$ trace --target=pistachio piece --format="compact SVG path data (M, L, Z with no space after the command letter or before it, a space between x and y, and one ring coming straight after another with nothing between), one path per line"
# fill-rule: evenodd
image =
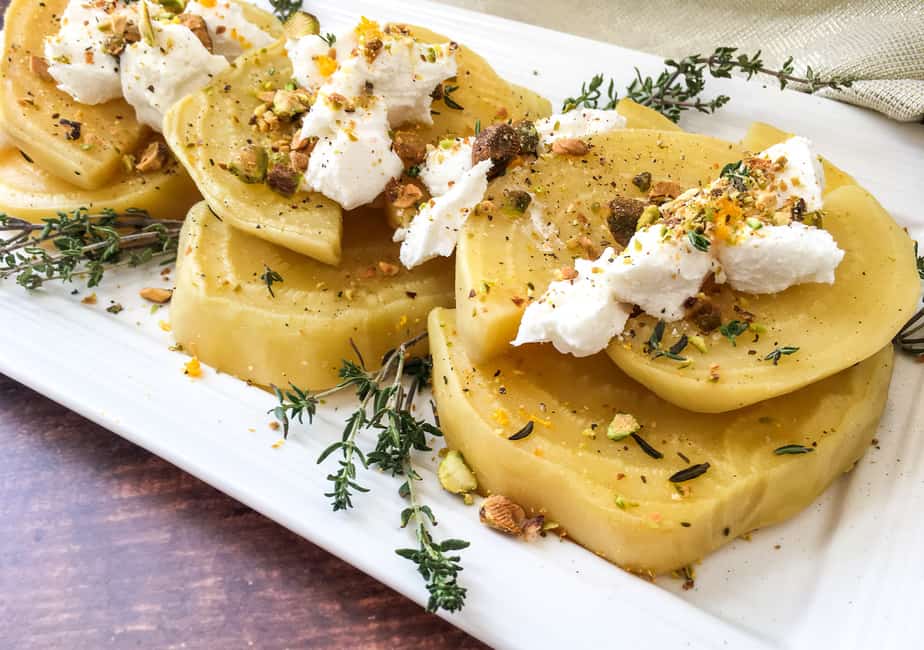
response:
M610 440L619 441L639 431L641 427L635 417L630 414L624 413L617 413L607 427L607 436Z
M520 153L525 154L537 154L539 142L539 134L533 122L528 120L521 120L512 125L518 136Z
M141 156L139 162L135 165L135 169L142 173L147 173L161 170L166 165L170 155L170 151L164 141L154 141L147 146Z
M520 151L519 138L513 127L506 124L497 124L484 129L475 137L472 150L472 164L476 165L483 160L490 160L494 163L487 177L492 178L503 174L507 166Z
M540 515L528 519L522 507L504 495L493 495L485 499L480 509L479 514L481 522L498 531L531 541L543 532L544 516Z
M273 163L269 168L266 174L266 182L269 187L275 191L285 196L291 196L297 190L302 174L292 167L287 157L285 159Z
M654 205L648 205L642 212L636 224L636 231L651 225L658 221L662 217L658 207Z
M646 192L650 189L652 177L650 172L642 172L633 177L632 182L641 192Z
M303 11L297 11L284 23L284 32L287 37L294 40L309 35L316 35L320 33L320 22L313 14Z
M31 73L43 81L53 81L53 79L49 73L47 61L43 58L38 56L33 55L29 57L29 68Z
M274 95L272 102L272 110L274 114L280 117L291 118L299 114L306 112L310 107L309 98L307 93L297 91L283 90L277 90Z
M589 150L589 145L583 141L577 138L560 138L554 142L551 149L553 153L561 155L580 156L585 155Z
M235 158L228 166L229 171L246 183L263 183L267 176L268 158L266 150L262 147L254 145L247 145L236 154Z
M625 247L637 229L638 223L646 207L644 201L625 197L616 197L609 204L611 213L607 220L607 225L616 242Z
M438 466L438 478L441 485L444 489L454 494L463 494L475 491L478 486L476 477L467 465L461 453L455 450L449 450Z
M195 14L183 13L177 17L178 22L189 29L198 39L207 50L211 53L213 52L213 43L205 21L201 16ZM182 7L179 9L182 11Z

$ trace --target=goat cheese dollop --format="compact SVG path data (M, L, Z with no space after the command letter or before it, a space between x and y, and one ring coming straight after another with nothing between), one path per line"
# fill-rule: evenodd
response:
M541 142L549 148L556 140L563 138L583 138L597 134L625 128L627 119L614 110L588 109L575 109L564 113L558 114L536 121L535 126L540 136Z
M300 185L303 190L319 192L338 202L345 210L369 203L382 193L389 181L401 175L404 165L391 146L390 130L409 122L431 124L432 93L440 83L456 74L455 44L421 44L399 28L382 31L376 23L363 18L358 27L338 37L332 46L315 34L287 43L288 55L293 65L293 77L304 87L317 92L317 99L304 118L300 134L301 139L317 139Z
M253 47L261 48L270 45L275 39L256 25L248 21L241 6L230 0L214 0L203 2L194 0L186 5L184 13L197 15L203 18L213 45L213 53L232 60Z
M682 319L684 315L684 300L698 292L705 278L716 264L712 255L694 248L688 237L676 237L662 225L654 225L638 231L630 240L625 250L614 263L607 266L607 276L611 289L618 299L631 305L636 303L646 313L670 321Z
M138 120L157 131L161 131L164 116L171 106L187 95L206 86L213 77L227 68L229 64L224 57L211 54L191 31L182 25L168 23L163 25L154 24L154 44L150 45L143 40L127 46L121 58L122 93L126 101L135 109Z
M451 255L458 241L459 231L464 224L469 214L482 199L487 189L487 176L492 164L489 159L478 163L459 178L445 194L431 199L420 208L403 235L404 239L400 249L400 260L405 267L412 268L434 257Z
M659 207L659 222L638 229L620 255L606 254L594 263L593 291L583 283L584 271L576 282L554 283L539 301L527 307L514 346L529 342L553 341L557 349L580 356L600 351L625 325L625 319L601 316L598 310L611 310L614 301L626 310L634 305L665 322L683 319L686 299L696 295L711 272L719 283L727 281L735 290L758 294L777 293L795 285L809 282L834 283L836 269L845 255L829 232L803 221L822 206L824 179L822 167L807 138L794 137L732 167L721 177L704 189L691 189ZM589 330L577 345L573 333L570 342L561 342L563 323L584 323ZM578 259L574 267L585 269L589 261Z
M204 87L215 75L228 67L228 61L251 47L268 45L273 38L246 19L240 6L228 0L192 1L180 15L198 15L204 20L215 53L208 50L190 28L178 21L177 15L148 0L126 3L121 1L108 3L85 0L70 0L61 17L59 32L44 41L44 52L49 74L55 79L58 88L83 104L98 104L122 97L135 108L139 121L160 132L165 112L181 98Z
M420 178L433 196L440 196L448 192L451 187L466 173L472 168L472 137L442 140L437 147L430 149L420 171Z
M57 83L57 87L81 103L91 105L100 104L122 96L118 58L107 53L104 48L109 34L100 27L107 25L111 19L110 13L85 0L71 0L61 14L59 32L44 41L44 57L48 66L48 72ZM117 10L125 9L120 3Z
M827 231L799 223L793 223L786 226L767 226L742 235L734 245L724 245L718 248L718 257L730 285L736 290L757 294L780 292L794 285L806 283L821 283L834 284L835 270L844 257L844 251L839 249L835 240Z
M528 306L523 315L517 336L512 345L516 346L536 342L551 342L558 351L580 357L588 356L605 348L611 339L623 330L631 312L630 306L615 299L606 268L613 265L616 254L612 248L607 248L597 261L578 259L574 265L577 278L553 282L542 297Z

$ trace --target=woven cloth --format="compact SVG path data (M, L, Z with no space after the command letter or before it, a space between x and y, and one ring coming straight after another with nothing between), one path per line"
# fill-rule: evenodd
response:
M827 0L756 0L681 2L673 0L545 0L538 2L499 0L441 0L446 3L564 31L671 58L678 58L691 54L709 54L716 46L733 46L749 53L761 50L768 67L777 68L788 56L794 56L797 76L811 66L819 78L842 77L854 80L852 88L835 91L821 89L817 94L877 110L898 121L924 121L924 0L853 0L834 2Z

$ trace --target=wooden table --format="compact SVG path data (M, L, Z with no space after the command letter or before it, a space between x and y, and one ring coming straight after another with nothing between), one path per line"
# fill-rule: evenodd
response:
M166 462L0 374L0 647L13 649L144 648L481 648L478 642L388 588L308 542Z

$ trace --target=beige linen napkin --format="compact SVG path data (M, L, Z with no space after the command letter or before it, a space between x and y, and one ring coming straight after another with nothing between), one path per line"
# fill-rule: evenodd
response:
M769 67L777 67L790 55L794 57L797 75L809 64L821 78L840 76L856 80L851 88L838 91L820 90L818 94L877 110L899 121L924 121L924 0L850 0L839 2L828 0L755 0L684 2L665 0L549 0L536 1L482 0L441 0L450 4L597 39L675 59L694 53L709 54L716 46L734 46L750 53L760 49Z

